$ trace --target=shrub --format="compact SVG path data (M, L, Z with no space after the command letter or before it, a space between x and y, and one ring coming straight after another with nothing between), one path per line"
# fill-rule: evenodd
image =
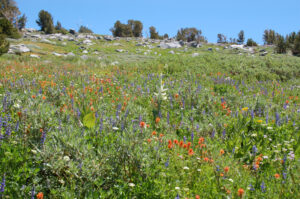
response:
M11 22L5 18L0 18L0 34L5 35L5 36L10 38L17 39L21 37L21 36L16 28L14 28Z
M57 21L57 23L55 27L56 32L58 33L67 34L68 32L65 28L64 29L59 21Z
M153 26L152 26L149 28L150 32L150 38L153 39L159 39L159 35L158 32L157 32L155 27Z
M249 46L257 46L257 43L251 38L250 37L247 41L246 45Z
M80 33L93 33L93 31L87 27L85 26L80 26L79 30L77 31Z
M128 20L128 23L126 24L122 24L119 20L115 22L114 27L109 30L112 32L113 36L118 37L140 37L142 36L142 32L143 26L142 22L141 22L137 20Z
M176 37L179 42L180 40L189 42L193 41L204 42L206 41L204 37L202 35L202 31L195 28L180 28L182 29L178 30L177 35Z
M41 27L41 31L43 31L47 34L51 34L55 32L54 31L53 19L50 13L44 10L41 10L39 13L39 19L35 22Z
M2 34L0 34L0 56L3 54L8 52L9 48L9 43L6 39L6 36Z

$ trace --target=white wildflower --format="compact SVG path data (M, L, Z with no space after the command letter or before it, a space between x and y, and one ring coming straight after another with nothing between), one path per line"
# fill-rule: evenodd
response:
M116 127L111 128L114 130L118 130L120 128Z
M183 169L185 170L189 170L189 167L184 167Z
M130 187L134 187L136 185L134 183L130 183L128 184Z
M228 180L233 183L233 179L229 178Z
M70 161L70 160L69 156L65 156L63 158L65 162L66 160L66 162Z
M180 187L175 187L175 190L180 190Z

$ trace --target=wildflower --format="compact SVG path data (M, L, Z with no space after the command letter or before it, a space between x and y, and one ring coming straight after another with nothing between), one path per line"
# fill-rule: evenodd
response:
M226 166L224 169L224 172L227 173L229 172L229 167Z
M34 95L32 95L32 98L35 99L37 97Z
M182 168L185 170L189 170L189 167L184 166L186 167Z
M199 137L199 141L198 144L202 144L205 140L202 136L200 139Z
M250 183L249 187L250 191L254 191L255 189L251 183Z
M208 156L207 158L206 156L204 159L205 162L208 162L209 160Z
M68 156L64 156L63 158L65 162L66 160L66 162L70 161L70 158Z
M264 181L262 181L261 187L261 191L264 192L265 192L266 187Z
M155 131L153 131L152 134L154 136L158 133Z
M175 187L175 190L180 190L180 187Z
M242 111L248 111L249 108L248 107L244 107L243 109L242 107Z
M229 178L228 180L233 183L234 182L233 179Z
M159 136L161 139L164 135L165 134L160 134Z
M160 118L158 116L155 120L156 123L159 123L160 122Z
M147 142L150 143L151 143L151 139L147 139Z
M222 173L220 173L220 176L223 177L225 175Z
M173 142L176 144L178 144L178 140L176 138Z
M42 192L40 192L36 195L37 199L43 199L43 195L44 196Z
M189 154L191 157L194 153L193 149L189 149L188 155Z
M220 150L220 155L223 155L225 153L223 149Z
M128 184L130 187L134 187L136 185L134 183L130 183Z
M281 176L277 173L273 176L277 179L281 178L279 177Z
M200 199L200 197L201 196L197 195L196 194L195 199Z
M0 193L3 193L5 188L5 182L7 181L5 180L5 174L2 179L2 178L1 187L0 187ZM0 195L1 195L1 194Z
M238 196L241 198L242 197L244 193L244 189L240 188L238 190Z
M146 123L142 121L140 123L140 127L143 128L145 127Z
M257 120L257 123L262 123L262 120Z
M44 100L47 98L44 96L41 98Z
M183 141L180 141L179 144L180 147L183 147L184 143Z
M180 199L178 192L175 198L176 199ZM176 187L175 188L176 190Z

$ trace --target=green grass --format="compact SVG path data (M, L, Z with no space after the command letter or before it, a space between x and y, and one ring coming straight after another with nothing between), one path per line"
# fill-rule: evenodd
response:
M299 176L300 139L299 130L300 58L284 55L273 55L271 47L267 56L261 58L257 52L254 57L247 54L240 55L234 50L210 45L206 45L198 49L189 48L186 53L183 49L173 49L174 55L169 53L170 49L153 48L148 55L142 54L149 49L135 46L138 41L127 42L123 40L110 42L94 41L95 45L88 47L90 53L97 49L99 55L89 54L90 58L86 60L79 58L82 54L75 42L69 42L64 46L58 41L53 45L23 39L17 42L38 46L33 52L40 55L40 59L30 58L29 54L17 55L3 55L0 59L0 125L0 180L5 177L5 186L0 198L28 198L42 191L44 198L176 198L196 198L196 194L203 198L300 198ZM55 57L51 52L76 53L76 57ZM115 49L124 49L129 53L117 53ZM200 53L198 57L191 57L194 52ZM206 51L208 47L214 47L213 52ZM110 64L115 61L120 62L115 67ZM243 195L239 195L238 189L244 189ZM118 42L123 46L112 46ZM142 53L136 54L138 48Z

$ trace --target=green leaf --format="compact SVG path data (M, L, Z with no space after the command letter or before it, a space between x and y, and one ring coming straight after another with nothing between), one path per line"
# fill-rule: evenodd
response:
M95 126L95 122L96 120L95 115L94 113L90 113L86 115L85 115L83 119L83 125L86 127L91 129L92 128Z

